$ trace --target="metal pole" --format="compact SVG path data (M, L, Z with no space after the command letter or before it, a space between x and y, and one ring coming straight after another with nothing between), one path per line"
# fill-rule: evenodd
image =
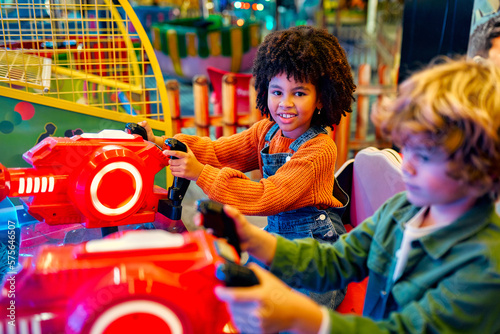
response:
M367 16L367 20L366 31L368 35L373 36L375 33L376 28L376 24L377 10L378 0L368 0Z

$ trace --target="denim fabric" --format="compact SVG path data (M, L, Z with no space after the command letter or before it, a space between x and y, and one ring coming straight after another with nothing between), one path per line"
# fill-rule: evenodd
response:
M269 143L273 137L279 129L278 123L276 124L267 132L265 139L266 143L264 147L261 151L261 155L263 164L263 177L266 178L275 174L277 170L291 158L293 154L291 153L279 153L269 154ZM304 143L309 140L315 137L321 133L327 133L327 131L320 127L315 126L310 128L303 134L292 143L289 147L292 151L296 152L300 147Z
M346 232L340 217L345 209L344 207L338 208L330 208L326 210L321 210L314 207L306 207L300 209L283 212L268 217L268 225L264 228L267 232L279 234L288 239L295 239L309 237L325 242L334 242L338 239L340 235Z
M327 241L332 242L337 240L340 234L345 233L345 230L340 218L345 210L345 206L338 208L331 208L327 210L320 210L314 207L307 207L280 213L268 217L268 226L265 228L270 232L279 234L289 239L309 237L316 238L321 241ZM292 153L281 153L269 154L269 142L279 129L279 127L276 123L268 132L265 137L266 141L265 147L261 151L261 155L263 163L263 177L266 178L275 174L277 170L291 158ZM313 126L293 142L289 147L294 152L298 150L302 144L322 133L326 133L326 130L317 126ZM335 187L340 188L336 182Z

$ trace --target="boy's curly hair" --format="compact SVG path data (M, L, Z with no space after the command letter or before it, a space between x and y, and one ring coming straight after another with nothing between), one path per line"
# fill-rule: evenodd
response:
M267 103L268 95L268 86L271 79L280 74L286 74L288 79L292 77L298 82L307 82L314 85L323 107L321 114L315 113L310 124L326 127L332 127L339 124L341 117L352 111L351 105L354 100L353 93L356 87L353 81L351 70L344 51L336 38L325 30L307 26L298 26L284 30L274 32L268 35L260 46L253 65L253 75L255 79L255 87L257 94L257 108L261 111L262 115L272 119Z
M482 60L438 58L441 62L435 62L428 68L414 74L400 85L398 96L393 102L387 103L372 113L373 122L400 147L412 142L417 136L420 144L430 148L441 147L448 155L448 175L455 179L464 181L478 194L491 193L497 198L500 188L500 68L488 60Z

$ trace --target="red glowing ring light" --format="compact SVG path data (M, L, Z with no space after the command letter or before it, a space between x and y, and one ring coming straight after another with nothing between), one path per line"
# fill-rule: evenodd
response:
M107 165L100 170L93 178L90 187L90 198L95 209L99 212L107 216L114 216L124 214L134 207L134 206L138 201L142 192L143 187L142 176L136 167L127 162L115 162ZM108 173L119 169L127 171L133 177L136 187L133 196L122 206L115 208L110 208L102 204L97 194L97 191L103 177Z
M131 150L115 145L108 145L98 149L90 155L88 161L80 172L70 183L73 191L69 193L80 212L90 221L98 220L111 221L117 221L125 218L136 212L141 208L148 189L153 187L153 179L147 177L147 167L143 159Z
M180 334L184 333L182 322L176 314L166 306L153 301L145 300L131 300L114 306L102 313L94 323L91 328L89 334L97 334L111 332L106 330L111 326L114 327L120 327L120 331L116 332L123 332L127 327L128 316L139 313L144 313L156 318L156 322L161 322L161 328L155 328L155 330L159 329L165 333Z

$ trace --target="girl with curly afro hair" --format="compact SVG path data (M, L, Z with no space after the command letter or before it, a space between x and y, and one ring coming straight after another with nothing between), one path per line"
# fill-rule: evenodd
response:
M263 115L274 119L268 106L268 87L272 78L281 74L286 74L287 79L293 78L295 82L308 82L314 86L322 108L315 111L312 118L311 125L318 125L324 127L331 127L338 125L343 115L352 111L351 106L354 99L353 95L355 88L350 67L343 50L335 37L326 31L307 26L300 26L290 29L269 34L259 48L258 53L254 62L253 73L255 77L255 86L257 93L257 106L261 111Z
M188 153L165 150L164 154L178 158L169 162L172 175L193 180L210 199L237 207L243 214L268 216L268 224L264 229L291 239L312 237L322 242L335 242L345 230L341 217L348 199L335 180L334 173L337 151L335 143L327 133L326 128L338 124L343 116L350 111L355 87L346 56L337 39L326 31L308 26L299 26L269 34L259 48L254 63L253 72L257 97L257 106L265 118L243 132L213 141L209 138L179 134L174 137L188 146ZM334 309L343 299L344 291L336 291L312 297L323 304ZM256 169L262 172L263 178L257 181L252 180L243 174ZM163 138L155 137L146 122L140 122L147 129L149 139L163 146Z

